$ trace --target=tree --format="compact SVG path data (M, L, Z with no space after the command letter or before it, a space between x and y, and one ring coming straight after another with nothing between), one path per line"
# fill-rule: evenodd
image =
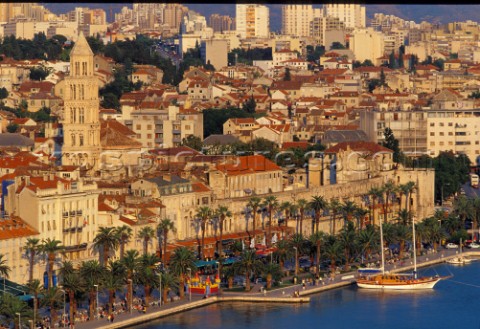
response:
M49 289L44 292L43 297L41 300L43 306L47 306L49 309L50 313L51 323L57 323L57 310L63 302L63 293L61 289L55 286L56 287L49 287Z
M113 311L113 304L115 300L115 293L123 287L123 282L124 268L121 262L117 261L110 261L106 269L103 273L102 280L102 285L108 292L108 311L110 315ZM147 289L145 286L145 293L147 296Z
M132 304L133 296L133 282L139 269L140 265L139 252L136 250L128 250L123 258L120 260L125 268L127 285L127 294L126 294L128 306L127 304L127 308L129 311Z
M103 274L104 268L97 260L91 260L87 261L82 261L80 268L80 273L85 282L85 288L88 293L89 297L89 317L91 321L95 318L96 302L96 292L100 285Z
M205 259L204 250L204 245L206 229L206 226L209 220L211 219L212 215L212 211L209 207L205 206L201 207L197 210L197 212L196 217L199 222L200 227L202 235L200 249L200 257L203 261Z
M5 87L1 87L0 90L0 99L4 99L8 97L9 94L7 89Z
M115 252L115 251L119 245L119 240L118 231L113 227L99 227L97 234L93 240L93 249L99 253L99 260L103 266L106 266L111 252ZM101 250L103 254L103 258L101 257L102 255L100 252Z
M188 135L187 137L182 139L182 146L186 146L196 150L199 151L201 151L203 147L203 143L201 139L197 136L193 135Z
M401 161L402 155L401 151L399 147L399 142L395 137L393 132L391 128L387 127L385 127L384 132L384 139L383 146L393 151L393 161L397 163Z
M64 248L61 241L57 240L53 240L49 238L45 239L47 240L42 240L42 244L40 245L40 249L43 254L47 256L47 260L48 268L47 272L48 278L48 289L53 288L53 269L56 257L59 252L63 252Z
M124 225L121 226L116 228L116 235L118 238L120 250L120 260L122 260L124 256L125 251L125 247L126 245L130 240L132 238L133 232L132 228L124 224Z
M37 67L30 69L30 73L29 78L32 80L42 81L50 74L50 70L48 68L41 66L42 67Z
M26 285L28 293L34 297L33 300L33 311L34 317L36 320L37 316L39 303L39 297L42 292L43 292L44 288L38 279L33 279L35 280L28 281Z
M83 292L85 285L83 280L78 271L75 270L73 273L66 274L63 278L63 288L68 296L69 304L69 316L72 322L73 321L77 306L76 305L76 300L77 302L76 296Z
M287 67L285 70L285 74L283 80L286 81L291 81L291 75L290 68Z
M244 111L251 114L255 113L256 107L256 103L254 99L253 95L245 102L244 103L242 109Z
M295 259L295 273L299 273L299 257L304 253L305 249L305 239L302 234L293 234L288 241L290 248L296 250L297 256Z
M261 206L262 202L261 198L254 196L248 200L247 207L251 208L253 213L253 220L252 225L254 233L255 235L257 220L257 214Z
M357 247L356 242L356 237L354 224L350 221L346 221L345 225L340 232L338 236L338 240L343 248L344 253L345 263L344 270L349 272L350 268L350 264L354 261L356 248Z
M320 232L313 232L309 238L310 243L316 248L315 253L315 257L316 273L319 274L320 268L321 251L321 247L324 242L325 237L325 233L320 231Z
M23 301L13 295L8 293L5 293L0 296L0 314L6 319L9 324L12 322L14 323L14 329L20 329L19 318L18 313L21 319L25 319L26 320L31 319L32 315L32 311L26 302Z
M217 252L220 256L220 258L223 254L223 238L224 224L226 220L228 217L232 217L232 213L227 206L218 206L218 207L215 211L215 216L217 216L219 221L220 237L220 241L219 246L217 243Z
M332 50L339 49L343 49L347 48L341 43L339 42L333 42L331 45L330 49Z
M171 289L178 289L179 283L178 279L173 273L167 272L163 272L159 275L161 275L161 279L162 297L163 303L168 303L168 296Z
M382 67L380 74L380 79L379 84L380 82L380 86L387 86L386 81L386 77L383 69Z
M379 237L379 231L375 230L375 226L371 224L368 224L365 229L360 231L357 237L357 241L360 249L364 256L363 259L368 260L372 252L377 249L380 240Z
M320 218L322 215L324 210L327 209L328 203L324 198L323 196L313 196L311 201L309 202L308 207L314 211L314 215L312 223L312 232L318 232Z
M15 123L11 123L9 124L8 124L6 128L8 133L16 133L18 131L19 127L19 125Z
M148 254L148 247L149 243L153 238L155 236L155 232L152 227L148 226L145 226L141 228L136 237L142 240L143 240L143 244L144 252L143 250L144 255L147 254Z
M269 214L269 218L267 226L267 240L266 238L267 247L271 247L271 237L272 239L271 233L272 221L275 209L276 210L279 206L278 198L272 195L270 195L264 198L264 200L263 205L266 207Z
M39 244L40 240L36 238L27 238L27 240L24 247L23 247L29 260L29 281L33 281L33 269L35 261L36 254L39 249Z
M175 249L170 259L170 264L169 268L174 274L178 276L180 287L179 291L181 300L184 296L185 274L187 273L189 268L193 273L196 271L195 258L193 251L185 247L180 247Z
M334 198L336 199L331 199L328 205L328 208L331 214L332 228L332 234L336 234L336 219L337 215L341 210L341 204L338 199Z
M175 224L172 220L168 218L163 218L160 222L157 227L157 232L161 233L162 238L161 239L163 242L163 256L162 260L165 265L166 263L166 258L167 246L168 234L171 232L176 232ZM159 246L161 250L161 246L159 245ZM160 233L159 236L160 237ZM160 238L159 239L160 242Z
M266 276L266 290L271 289L272 285L272 281L280 281L282 277L282 272L279 264L275 263L268 263L268 264L264 266L263 272Z
M245 291L250 291L250 281L252 275L261 273L263 271L264 265L262 261L256 257L256 252L253 250L246 250L241 254L241 259L237 262L232 265L236 268L238 273L244 274L246 282Z
M297 233L299 233L303 234L303 223L305 215L305 211L307 210L308 206L308 202L307 200L302 198L297 201L297 205L299 213L299 222L297 225Z

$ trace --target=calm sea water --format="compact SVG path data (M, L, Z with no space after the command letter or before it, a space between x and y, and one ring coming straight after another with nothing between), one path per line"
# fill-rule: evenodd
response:
M312 295L310 304L300 305L245 303L216 304L175 315L135 328L148 329L160 328L165 329L183 329L198 328L219 329L272 328L276 329L325 328L393 329L402 328L443 328L447 329L462 328L480 328L480 260L461 267L443 264L422 271L429 275L437 273L441 275L454 274L453 278L439 282L433 290L412 292L389 292L361 290L353 286Z

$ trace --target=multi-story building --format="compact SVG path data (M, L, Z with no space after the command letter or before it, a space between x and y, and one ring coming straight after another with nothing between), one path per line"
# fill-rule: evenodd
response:
M212 14L209 18L209 25L213 30L213 32L220 32L231 31L235 30L235 19L227 15Z
M64 136L62 164L82 165L94 170L98 168L100 152L100 128L99 113L98 80L94 73L94 68L93 53L88 44L83 34L81 33L70 54L70 75L65 77L64 110L63 130Z
M189 109L181 109L176 106L169 106L167 110L140 110L131 112L131 120L126 120L125 125L137 134L136 139L140 142L144 148L163 147L170 147L179 146L184 138L193 135L198 137L203 141L203 114Z
M312 21L314 14L313 8L311 4L306 4L296 5L291 4L287 5L282 5L282 34L287 35L291 35L303 37L310 35L310 22Z
M371 28L366 29L355 29L352 33L350 37L349 48L355 55L355 60L362 62L368 59L374 62L378 58L383 56L385 47L384 44L384 36L382 33L375 31Z
M218 70L228 65L228 40L223 40L213 39L211 40L206 40L201 42L200 49L201 57L205 64L209 63L214 66L215 70Z
M327 16L331 16L339 18L343 22L344 22L347 28L366 28L366 11L365 7L358 4L325 4L324 9Z
M310 36L314 38L318 43L324 45L328 48L332 43L336 41L340 42L344 45L345 33L345 23L337 17L327 16L321 16L317 17L314 17L310 23L309 27L310 29Z
M242 38L257 38L255 37L264 38L269 37L270 28L269 27L269 9L267 6L256 4L236 4L236 30L238 35Z

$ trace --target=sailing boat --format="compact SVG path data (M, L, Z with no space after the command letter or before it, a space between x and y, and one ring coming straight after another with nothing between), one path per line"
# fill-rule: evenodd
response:
M413 217L413 245L414 265L414 269L413 273L401 274L395 274L385 273L385 257L384 252L382 220L380 218L380 236L382 264L381 270L381 274L374 274L361 276L357 281L357 285L359 288L372 289L395 290L414 290L431 289L443 278L438 276L422 277L417 277L416 251L415 234L415 217Z

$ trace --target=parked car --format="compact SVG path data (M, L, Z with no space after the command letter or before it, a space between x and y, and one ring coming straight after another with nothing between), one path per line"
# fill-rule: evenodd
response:
M480 248L480 244L478 244L474 242L473 242L468 245L467 246L467 247L472 249L476 249Z
M458 249L459 246L457 244L453 243L447 243L445 246L446 249Z

